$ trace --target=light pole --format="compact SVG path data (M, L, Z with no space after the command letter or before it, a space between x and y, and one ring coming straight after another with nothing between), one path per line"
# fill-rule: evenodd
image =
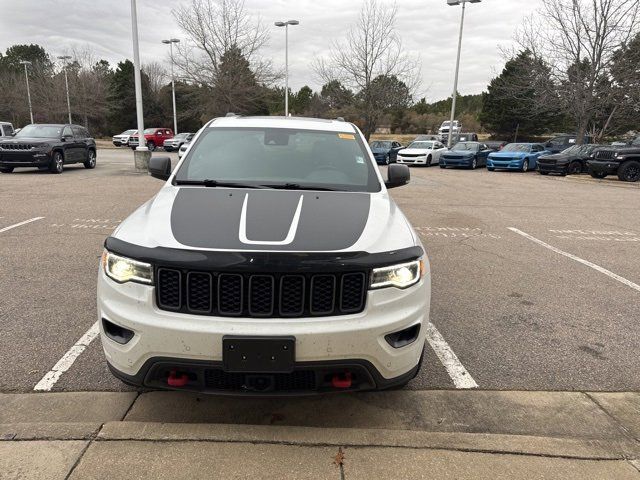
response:
M448 148L451 148L453 128L453 123L455 118L455 114L457 95L457 89L459 73L459 66L460 62L462 38L466 3L480 3L482 0L447 0L447 4L450 6L456 6L462 4L462 12L460 25L458 47L453 91L452 98L452 105L448 138Z
M275 26L280 27L285 27L285 115L287 118L289 114L288 101L289 90L288 83L288 25L296 25L300 24L298 20L289 20L285 22L279 21L275 22Z
M173 50L173 44L181 41L175 38L163 40L162 41L163 44L170 44L171 75L172 95L173 109L174 131L174 135L178 135L177 120L176 108L175 87L174 69Z
M32 124L34 123L30 93L29 81L28 74L27 66L32 64L32 61L23 60L19 62L19 63L24 66L26 84L28 101L31 125Z
M62 56L58 56L57 58L63 61L63 68L64 72L66 89L66 93L68 112L69 123L72 123L71 111L69 91L67 72L67 61L73 57L66 55Z
M139 49L136 0L131 0L132 39L133 45L134 69L135 92L136 102L137 125L138 135L138 146L136 150L141 151L147 151L144 133L143 102L142 97L141 77L140 68Z

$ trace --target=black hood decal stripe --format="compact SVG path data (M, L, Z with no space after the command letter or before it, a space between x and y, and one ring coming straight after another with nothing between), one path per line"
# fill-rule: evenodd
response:
M325 192L237 189L183 187L176 195L171 213L171 227L175 239L184 246L200 248L232 250L332 251L348 249L358 241L367 223L370 209L370 195L366 193L344 192Z

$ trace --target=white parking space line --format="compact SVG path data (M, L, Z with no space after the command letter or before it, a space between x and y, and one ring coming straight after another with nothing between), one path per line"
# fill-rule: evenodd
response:
M546 248L559 254L574 260L614 279L626 285L635 290L640 291L640 285L637 284L598 265L557 248L518 229L513 227L508 227L508 229Z
M432 323L428 323L426 327L427 331L427 341L438 357L452 380L456 388L461 389L469 389L478 388L478 385L460 361L456 355L440 333Z
M35 217L28 220L11 225L0 229L0 233L2 233L21 226L40 220L46 217Z
M99 326L97 320L89 329L64 355L53 367L34 387L34 391L50 391L59 379L73 364L79 356L99 334Z

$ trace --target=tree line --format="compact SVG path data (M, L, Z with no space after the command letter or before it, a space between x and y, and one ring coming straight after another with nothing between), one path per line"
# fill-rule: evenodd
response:
M527 136L563 131L590 134L597 138L637 129L640 116L640 35L638 31L640 4L637 0L571 0L542 0L542 8L518 27L514 50L505 52L506 66L481 95L461 95L456 116L468 131L485 131L507 139L517 134ZM421 75L418 60L408 54L396 29L397 6L373 0L364 0L359 15L343 37L332 41L325 57L314 59L309 66L323 85L316 91L307 86L288 94L291 114L327 118L342 117L359 125L367 138L382 125L397 133L433 133L450 114L451 98L431 103L424 98L417 99ZM231 112L248 115L275 115L284 113L283 73L262 53L270 35L263 21L247 13L243 0L191 0L171 12L184 35L174 54L179 131L194 131L210 119ZM67 65L73 122L87 126L97 136L110 135L136 126L133 65L128 59L113 65L85 50L69 52L73 58ZM63 65L40 45L15 45L0 54L0 118L21 126L29 122L23 60L31 62L28 69L35 122L65 122L67 115ZM166 66L157 62L142 65L142 79L145 125L172 126L171 88Z

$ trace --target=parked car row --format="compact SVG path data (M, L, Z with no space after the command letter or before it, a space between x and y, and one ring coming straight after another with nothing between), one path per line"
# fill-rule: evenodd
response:
M175 135L171 129L167 128L148 128L144 130L144 135L147 148L152 151L159 147L163 147L165 151L169 151L179 150L182 145L189 142L195 134L190 132L185 132ZM134 149L139 145L139 137L137 129L130 129L112 137L112 144L118 147L128 147Z

